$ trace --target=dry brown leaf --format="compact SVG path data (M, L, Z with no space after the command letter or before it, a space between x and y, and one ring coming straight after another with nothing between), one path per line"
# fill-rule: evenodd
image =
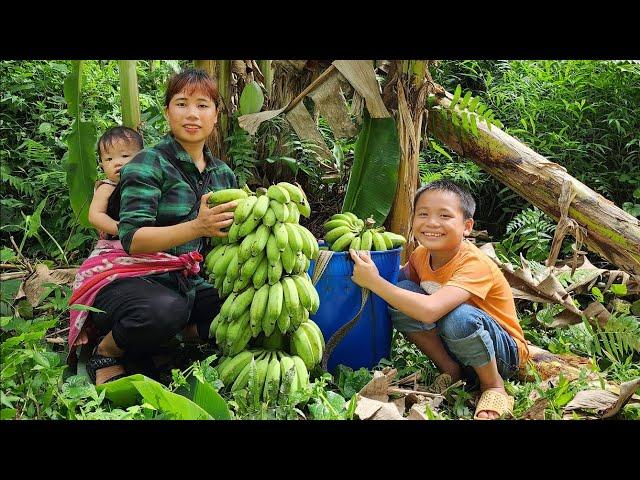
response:
M264 111L252 114L243 115L238 118L238 122L239 126L245 130L251 135L255 135L261 123L265 121L269 120L277 116L284 111L286 107L281 109Z
M350 83L360 96L364 97L367 109L372 118L385 118L390 117L380 94L380 88L373 67L373 63L368 60L337 60L332 63Z
M522 419L529 420L544 420L545 416L544 411L548 404L548 399L544 398L538 398L530 408L523 414Z
M16 300L26 297L29 303L34 307L38 305L45 290L44 284L51 283L58 285L64 285L71 286L73 285L78 268L50 270L46 264L38 264L32 274L23 281L16 296Z
M620 389L620 394L618 397L618 399L611 409L604 414L602 418L608 418L613 416L617 414L626 404L633 397L635 397L634 393L640 388L640 378L638 378L621 384Z
M357 395L357 404L355 412L359 419L364 420L404 420L403 416L398 411L396 404L392 402L383 402L364 397Z
M329 150L313 119L302 102L299 102L289 111L285 114L286 118L300 139L304 140L308 140L314 143L317 147L317 151L319 155L328 160L333 158L332 154Z
M393 376L385 374L379 371L375 371L373 379L366 384L358 393L360 396L383 402L388 402L388 390Z
M343 76L336 69L325 81L309 94L320 114L327 122L333 133L336 138L351 138L358 134L358 130L351 120L348 110L347 104L341 89L340 80Z

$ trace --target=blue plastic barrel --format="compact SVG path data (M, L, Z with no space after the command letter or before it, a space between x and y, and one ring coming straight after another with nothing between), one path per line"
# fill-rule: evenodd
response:
M334 349L328 361L328 370L333 372L340 363L356 370L362 367L370 369L379 363L382 358L390 358L392 331L392 325L388 312L388 303L371 292L359 320ZM316 314L310 317L320 328L327 342L338 329L353 318L360 309L362 289L351 280L354 265L348 252L335 252L321 277L315 286L319 294L320 306ZM371 256L379 271L381 276L393 284L397 283L400 261L401 247L387 251L372 251ZM312 260L308 273L312 276L316 261Z

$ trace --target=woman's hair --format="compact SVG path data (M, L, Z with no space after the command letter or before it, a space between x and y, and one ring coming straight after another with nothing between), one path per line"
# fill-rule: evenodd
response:
M166 90L165 99L165 107L168 107L173 96L185 90L188 94L192 94L196 90L201 90L217 105L219 96L219 92L215 83L207 73L203 69L188 68L182 72L174 75L169 79Z
M424 185L419 188L414 197L413 206L414 213L419 198L425 191L445 191L455 194L459 199L460 206L463 213L464 219L472 219L475 212L476 204L472 196L467 190L455 183L447 180L439 180Z
M99 139L97 143L97 147L98 159L101 159L102 152L113 146L113 144L119 141L130 142L135 142L138 146L140 150L144 148L142 136L134 129L124 126L118 126L107 129Z

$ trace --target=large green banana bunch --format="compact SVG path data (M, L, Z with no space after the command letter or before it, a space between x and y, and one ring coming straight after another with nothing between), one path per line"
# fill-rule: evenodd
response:
M280 390L280 385L287 377L290 392L305 387L308 383L308 371L320 362L324 347L324 339L318 326L309 319L309 315L317 312L320 304L319 296L307 272L311 259L319 258L318 242L311 232L299 224L300 214L309 217L311 209L304 193L298 186L282 182L256 192L235 189L233 193L216 192L215 204L238 199L238 205L234 212L234 220L225 239L219 242L206 257L204 267L221 298L225 299L219 312L211 323L210 334L227 359L219 365L222 382L235 391L257 382L263 399L272 401ZM283 350L288 347L295 356L290 356ZM258 345L263 350L253 350ZM249 381L253 371L254 381Z
M292 356L281 350L276 350L254 349L256 350L246 350L236 355L230 356L223 360L217 367L219 378L232 393L246 388L251 393L256 394L267 402L273 403L278 399L285 401L297 391L306 389L309 384L309 373L304 361L297 355Z
M360 219L354 214L350 212L334 214L324 225L325 235L325 239L330 249L337 252L352 249L358 250L381 251L389 250L406 244L406 239L401 235L385 231L384 227L373 228L374 224L373 219L368 219L366 222Z

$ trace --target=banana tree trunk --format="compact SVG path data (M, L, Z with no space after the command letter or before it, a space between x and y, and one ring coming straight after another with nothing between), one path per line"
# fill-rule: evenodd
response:
M561 209L558 201L563 195L563 185L568 185L575 196L569 205L568 216L587 232L584 241L588 248L618 267L636 275L640 275L640 221L568 174L565 168L548 160L495 126L488 128L484 122L478 122L478 137L451 122L451 115L444 115L433 109L429 115L428 127L433 135L460 155L472 160L493 176L540 209L557 220L561 218ZM449 108L451 95L447 93L445 97L436 97L435 103L445 109Z
M136 61L128 60L118 60L120 76L120 88L122 116L124 125L133 129L138 130L140 125L140 107L138 93L138 86L136 68Z
M264 85L267 95L271 100L272 92L273 76L272 61L270 60L258 60L257 63L263 75L264 79Z
M221 106L219 116L219 133L221 153L221 159L226 151L224 141L227 137L229 126L229 117L231 113L231 60L219 60L217 65L218 81L218 88L223 105Z
M396 117L401 150L401 156L398 177L398 185L401 187L397 189L390 216L387 222L389 230L402 235L409 240L411 230L413 199L417 188L419 175L418 168L421 135L424 117L424 95L427 89L423 88L425 80L426 61L416 60L414 61L404 61L398 66L402 71L398 78L397 87L398 111ZM403 264L412 253L414 247L413 242L408 241L403 250L401 261Z

